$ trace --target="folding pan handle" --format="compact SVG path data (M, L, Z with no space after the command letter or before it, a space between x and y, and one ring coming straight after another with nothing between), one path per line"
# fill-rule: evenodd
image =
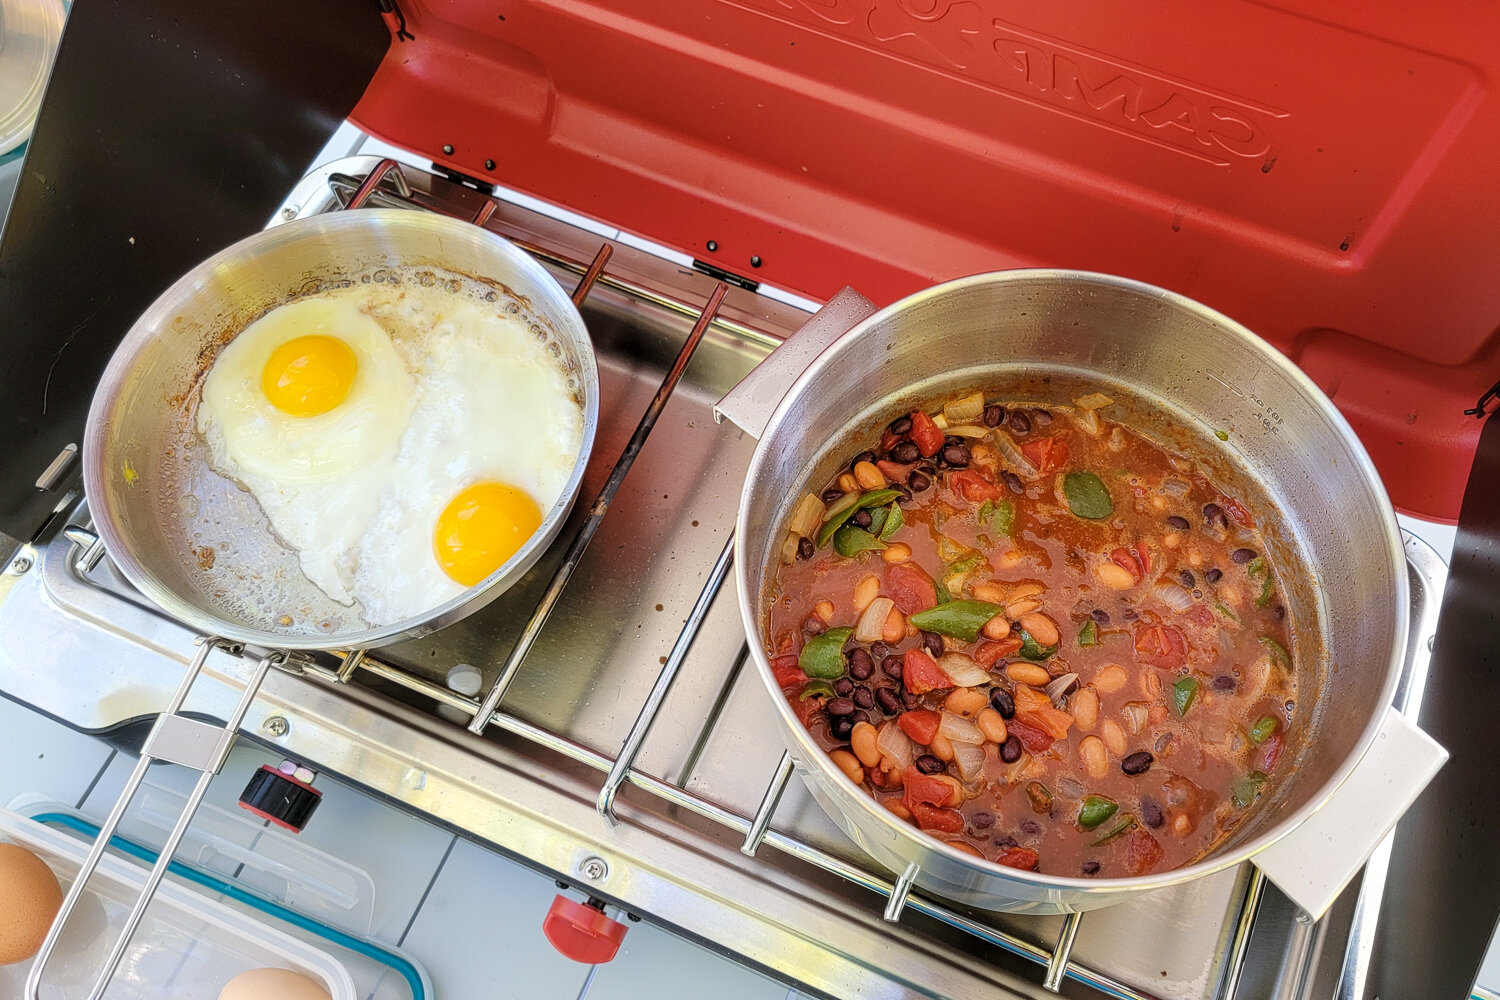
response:
M876 311L875 305L861 294L846 286L826 302L824 306L740 381L714 408L715 421L722 423L727 419L755 438L760 438L772 414L794 382L821 353L843 334Z
M222 766L234 742L239 726L270 668L289 659L285 652L273 652L261 657L250 680L224 728L177 715L211 651L216 647L238 653L242 647L209 636L197 640L199 648L166 711L159 717L124 788L94 842L40 948L26 981L26 999L39 1000L44 970L60 938L69 916L76 907L151 763L164 760L192 767L201 772L183 811L173 827L87 998L97 1000L104 995L129 944L214 776Z
M1319 920L1446 761L1449 753L1393 706L1389 708L1374 743L1326 804L1304 823L1251 860L1300 910L1299 919Z

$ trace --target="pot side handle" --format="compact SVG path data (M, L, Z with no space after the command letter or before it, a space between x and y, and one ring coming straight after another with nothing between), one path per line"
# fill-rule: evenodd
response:
M1449 757L1446 750L1394 708L1389 708L1371 747L1325 805L1292 832L1253 857L1252 861L1311 921L1321 918Z
M833 296L804 324L752 370L713 407L716 423L728 420L756 439L760 438L772 414L795 381L819 355L844 333L875 312L876 306L861 294L846 286Z

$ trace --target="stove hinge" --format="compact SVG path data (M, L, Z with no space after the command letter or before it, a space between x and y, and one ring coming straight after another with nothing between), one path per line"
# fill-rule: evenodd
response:
M694 269L711 276L730 285L754 292L758 290L759 282L738 275L701 260L694 259L691 264Z
M488 197L493 197L495 185L434 162L433 169L438 175L451 182L461 186L478 192Z

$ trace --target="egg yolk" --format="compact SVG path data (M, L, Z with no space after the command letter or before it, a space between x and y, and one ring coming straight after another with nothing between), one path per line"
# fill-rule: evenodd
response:
M287 341L273 351L262 372L262 389L269 402L279 410L293 416L306 417L323 414L340 405L349 394L358 367L354 350L340 338L323 335L307 335Z
M469 486L452 499L438 517L434 537L435 555L444 572L457 583L469 587L481 582L514 555L541 524L541 512L535 501L524 491L505 483L490 481Z

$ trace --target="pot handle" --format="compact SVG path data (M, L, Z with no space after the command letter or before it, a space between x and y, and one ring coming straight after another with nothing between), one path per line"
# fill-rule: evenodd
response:
M1316 920L1322 917L1381 842L1446 761L1449 753L1395 708L1388 708L1374 743L1325 805L1289 834L1253 857L1253 862L1301 911L1299 919Z
M760 438L772 414L794 382L818 356L843 334L875 311L875 305L861 294L846 286L833 296L804 324L752 370L713 407L715 421L721 423L728 420L756 439Z

